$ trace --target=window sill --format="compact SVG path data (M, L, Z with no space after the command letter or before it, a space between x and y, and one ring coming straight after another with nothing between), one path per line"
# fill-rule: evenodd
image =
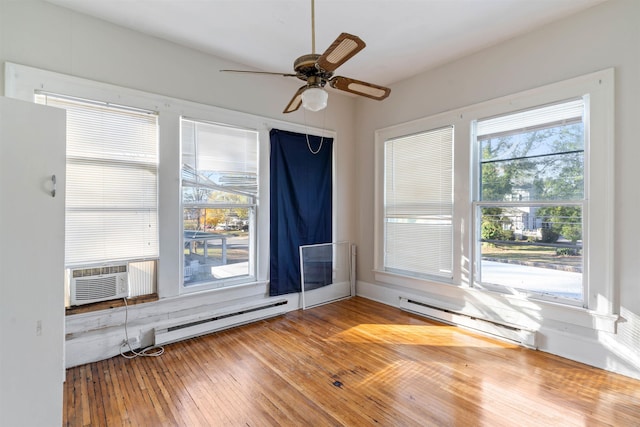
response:
M73 315L98 311L121 307L125 306L125 303L123 299L119 299L115 300L105 301L77 306L66 307L65 315ZM125 299L128 306L157 301L159 298L156 293L129 298Z
M444 293L448 290L458 288L452 280L448 280L443 278L439 279L420 278L412 276L403 275L381 270L374 270L375 280L381 283L404 287L419 291L425 291L426 287L430 290L436 289L440 292Z
M182 286L180 292L180 296L186 296L194 294L211 293L209 292L218 293L223 293L226 291L236 291L240 289L249 289L259 287L262 291L268 282L259 280L253 280L251 281L231 281L215 284L209 283L195 284L188 286Z

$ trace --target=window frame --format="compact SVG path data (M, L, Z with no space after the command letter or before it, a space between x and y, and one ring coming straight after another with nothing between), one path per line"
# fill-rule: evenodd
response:
M608 69L502 98L475 106L467 115L470 121L538 107L588 95L588 106L585 110L584 193L583 232L588 240L583 249L583 278L585 282L584 309L606 314L614 314L613 240L614 236L613 220L614 194L613 180L614 138L613 130L614 108L614 69ZM472 173L474 189L472 194L478 194L479 176L479 168L475 168ZM474 261L474 274L479 254L475 253L471 256ZM474 228L473 237L478 233ZM593 163L591 159L599 159ZM472 144L474 139L471 133Z
M461 182L456 174L456 164L463 160L464 154L457 156L456 137L459 132L458 125L464 127L464 122L456 119L454 115L445 113L377 130L375 134L375 186L374 235L374 272L377 281L419 289L423 289L425 284L435 285L442 284L455 284L460 282L460 268L455 261L462 257L461 248L454 243L462 238L459 224L462 219L458 207L460 202L459 197L456 193L456 184ZM452 270L450 278L433 276L425 277L412 276L386 270L385 265L385 156L386 141L445 128L453 127L452 162L453 210L451 219L452 227Z
M182 263L181 285L183 292L191 292L228 287L246 283L252 283L256 281L256 247L258 207L261 183L259 176L260 144L259 133L256 129L242 128L220 123L213 123L184 116L180 118L181 128L181 142L180 146L181 170L184 164L183 155L183 149L184 145L182 127L185 121L195 124L200 124L233 129L237 129L256 133L256 140L257 162L256 169L257 175L256 179L257 191L255 195L245 195L250 200L245 203L223 203L209 202L185 203L183 196L184 185L181 179L179 194L181 211L184 215L185 210L190 208L211 209L222 209L245 208L249 209L248 250L248 274L223 279L198 282L188 284L184 279L184 270L186 266ZM181 248L185 247L184 230L184 220L180 223L181 237ZM196 142L195 150L196 164L198 163L197 146Z
M575 206L580 207L582 212L588 212L589 207L587 195L588 191L588 183L586 177L586 167L589 161L589 125L588 112L590 108L590 99L589 95L580 96L585 114L582 121L584 126L583 139L584 145L582 150L583 156L583 168L582 173L583 185L581 198L558 199L536 199L521 202L517 201L482 199L482 159L481 138L476 135L477 123L488 118L475 119L471 121L471 144L473 151L472 175L474 179L472 199L472 210L474 231L473 236L474 241L473 250L473 287L500 293L518 292L532 299L538 299L568 305L587 308L585 298L588 293L588 285L587 274L581 272L581 279L582 299L578 300L541 292L511 287L505 285L482 282L482 257L480 229L481 225L481 212L482 208L501 207L516 207ZM582 258L583 264L588 255L589 249L589 239L588 232L585 228L586 221L583 217L581 230L583 245ZM549 104L528 107L525 111L534 111L549 106ZM496 116L499 118L522 112L522 110L506 112ZM577 99L566 99L552 103L552 105L565 104ZM487 119L496 118L495 116Z
M446 183L451 186L450 201L450 209L447 209L449 218L450 236L449 247L450 251L445 256L453 263L453 157L453 141L454 131L453 126L445 126L443 127L428 129L418 133L401 135L385 139L383 142L384 164L383 181L384 188L383 195L383 207L382 214L384 223L382 243L384 250L381 268L387 272L419 278L435 278L441 280L452 280L452 265L446 274L441 272L440 274L422 271L410 271L392 267L388 265L389 225L389 216L388 212L389 205L388 182L389 174L387 158L390 145L404 142L408 139L417 138L433 134L438 134L444 131L450 130L451 134L450 145L448 149L451 160L450 164L439 169L440 171L445 170L449 170L449 181ZM413 213L413 215L405 212L404 219L415 218L421 214ZM415 200L416 204L422 203L428 203L432 200ZM423 209L420 211L422 215L432 216ZM442 232L435 232L440 236ZM398 215L392 215L393 217L398 218ZM392 207L397 204L391 203ZM438 184L442 184L442 179ZM438 188L443 189L441 185Z
M614 257L614 69L611 68L427 117L376 131L376 160L374 272L376 281L428 293L430 299L445 301L478 301L479 307L491 307L490 311L505 319L522 319L531 322L532 317L526 314L527 310L535 309L534 319L562 321L591 329L615 331L615 297ZM474 248L476 231L474 195L478 194L479 168L474 167L478 160L473 145L472 121L589 95L589 108L584 119L588 124L584 134L589 147L585 146L585 199L589 203L584 214L584 233L590 238L583 257L583 273L588 281L584 301L585 307L578 307L516 295L500 294L474 287L475 265L478 254ZM414 133L434 128L439 125L454 125L454 272L452 281L419 279L404 277L384 271L382 261L383 252L381 228L383 199L383 156L381 150L382 143L391 135Z
M158 242L158 212L159 208L158 197L158 115L156 111L138 109L124 105L114 105L95 99L82 99L63 94L37 91L35 95L35 102L50 106L49 97L55 103L72 103L82 109L96 107L120 114L130 112L154 118L154 157L150 159L142 157L133 162L127 160L108 158L103 155L99 156L92 150L81 149L75 148L76 154L70 154L68 143L66 154L67 193L66 216L71 211L89 212L87 211L99 212L103 218L106 213L110 211L120 212L133 211L139 214L148 211L151 218L149 227L155 230L154 237L148 242L152 249L151 254L145 249L140 252L139 247L136 254L130 254L126 256L120 252L121 257L77 260L80 249L74 249L75 256L71 257L69 253L69 239L65 251L65 268L69 270L79 268L145 261L156 261L159 255ZM150 172L153 177L153 186L143 187L147 191L152 191L153 199L152 209L146 208L144 204L132 206L128 203L126 207L116 206L95 206L97 200L93 199L94 205L89 206L80 197L75 202L74 207L69 207L69 198L72 194L69 188L70 182L68 170L71 164L76 165L95 167L113 167L122 169L123 164L127 165L126 170L138 175L140 171ZM67 240L70 230L68 224L65 233ZM73 182L73 187L79 187L78 180ZM127 222L128 228L132 227ZM87 230L86 226L81 230ZM121 198L117 200L122 202Z

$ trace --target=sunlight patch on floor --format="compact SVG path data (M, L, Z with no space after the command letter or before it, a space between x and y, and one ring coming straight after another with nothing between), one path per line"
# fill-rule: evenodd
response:
M388 324L361 324L331 336L327 340L333 342L370 343L416 345L459 347L513 348L517 348L517 345L495 340L467 332L455 326L441 325L410 325Z

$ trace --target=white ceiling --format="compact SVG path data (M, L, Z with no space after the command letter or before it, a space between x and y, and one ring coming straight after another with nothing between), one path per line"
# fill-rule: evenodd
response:
M336 74L383 85L388 85L463 56L529 31L537 27L595 5L607 0L315 0L316 53L322 53L342 31L359 36L368 46L337 70ZM311 52L311 0L45 0L52 3L126 27L215 55L257 70L290 73L296 58Z

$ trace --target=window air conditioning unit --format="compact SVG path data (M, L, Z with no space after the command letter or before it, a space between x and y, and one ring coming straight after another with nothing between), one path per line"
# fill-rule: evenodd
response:
M71 270L70 281L71 305L80 305L103 301L128 297L129 293L127 265L120 265L80 268Z

